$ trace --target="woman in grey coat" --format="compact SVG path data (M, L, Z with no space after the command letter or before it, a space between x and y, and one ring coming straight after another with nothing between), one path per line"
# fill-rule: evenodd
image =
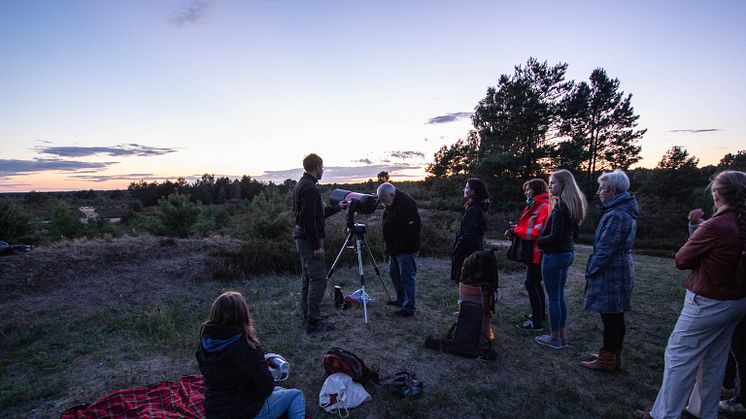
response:
M603 214L594 236L594 250L588 261L586 272L586 287L584 299L585 309L600 313L603 323L603 346L593 360L581 362L582 366L593 370L616 371L621 369L621 353L625 332L624 312L629 311L631 295L634 283L634 271L631 251L636 237L636 229L639 212L636 198L627 192L630 185L628 177L622 170L603 173L598 179L599 187L597 194L601 201Z

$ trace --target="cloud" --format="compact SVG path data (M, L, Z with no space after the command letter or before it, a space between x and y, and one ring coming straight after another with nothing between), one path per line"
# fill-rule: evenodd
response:
M322 180L324 184L335 183L351 183L365 181L369 179L376 179L379 172L384 171L388 172L392 178L415 178L422 177L422 175L406 173L407 171L420 170L424 167L420 165L404 164L395 164L393 165L377 165L352 167L340 166L326 167ZM287 179L299 179L303 173L303 168L273 171L266 171L262 175L253 177L257 180L267 182L280 183Z
M417 151L392 151L387 153L390 156L394 158L401 159L410 159L418 157L420 158L424 158L425 156L423 152Z
M87 162L67 160L52 159L17 160L13 159L0 159L0 176L11 176L24 175L37 172L55 171L66 172L77 172L81 170L92 169L104 169L117 162Z
M169 20L169 22L175 26L179 26L179 27L203 22L212 7L212 3L207 0L191 0L177 9Z
M176 152L177 150L173 148L160 148L142 145L134 143L111 146L94 146L90 147L76 146L60 146L36 147L35 150L41 154L48 154L63 157L81 157L101 154L118 157L135 156L157 156Z
M68 176L68 179L80 180L96 182L101 182L121 180L132 181L138 181L142 180L149 181L155 181L165 179L161 176L156 176L150 173L140 174L136 173L130 174L104 175L75 174L75 175ZM92 173L88 171L75 172L78 173Z
M668 132L679 133L694 133L694 134L698 133L709 132L722 131L722 129L715 129L712 128L708 129L683 129L671 130Z
M457 112L455 113L451 113L434 117L429 119L425 124L437 124L453 122L462 119L469 117L473 113L469 112Z
M373 164L373 161L367 158L362 158L364 159L354 160L351 162L356 163L361 163L369 165Z

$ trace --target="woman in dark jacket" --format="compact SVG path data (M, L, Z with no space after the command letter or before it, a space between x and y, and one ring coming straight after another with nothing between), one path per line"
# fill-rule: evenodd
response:
M718 406L730 341L735 328L746 312L746 172L726 171L716 176L710 187L716 211L712 218L700 224L675 256L676 268L693 270L685 285L687 290L681 314L669 338L664 357L665 365L662 384L651 412L636 411L634 416L638 418L678 418L682 413L689 397L699 399L700 418L718 418Z
M564 293L569 267L574 259L574 241L577 236L579 226L585 218L587 203L584 195L577 185L572 174L566 170L558 170L550 175L549 188L550 192L557 201L537 244L539 249L543 250L542 275L546 289L550 328L550 334L535 337L536 343L556 349L561 349L567 347L567 338L565 332L565 327L567 316L567 308Z
M214 302L211 307L209 320L202 325L200 332L200 342L196 355L205 382L206 390L204 403L206 418L278 418L287 412L288 419L302 419L305 415L305 402L301 390L276 387L263 350L258 344L248 306L243 296L236 291L229 291L219 296Z
M617 371L621 369L621 352L626 328L623 314L630 310L632 289L634 285L634 269L631 251L636 237L636 229L639 212L636 198L628 193L630 182L627 176L622 170L617 169L611 172L603 173L598 179L599 186L597 194L602 204L603 214L595 231L593 252L587 263L584 303L585 309L600 313L603 324L603 346L593 360L581 362L581 366L594 370Z
M459 282L461 274L461 270L464 260L475 251L483 250L484 246L484 235L486 228L487 221L486 214L490 204L488 191L484 182L478 178L469 178L466 183L463 190L464 198L466 199L465 210L461 223L460 228L453 247L451 277L454 282Z

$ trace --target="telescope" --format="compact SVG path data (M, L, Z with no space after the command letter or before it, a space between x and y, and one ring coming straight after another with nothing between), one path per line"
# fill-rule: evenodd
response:
M329 195L329 200L333 206L338 206L342 202L346 202L352 210L359 213L366 214L372 214L376 210L378 203L378 199L376 195L360 193L342 189L333 189Z

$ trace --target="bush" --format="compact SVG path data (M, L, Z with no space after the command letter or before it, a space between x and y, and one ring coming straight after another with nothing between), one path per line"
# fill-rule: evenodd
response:
M270 240L262 239L253 239L243 243L238 252L223 251L211 255L219 258L217 263L211 268L215 279L248 279L259 275L289 273L296 274L300 272L300 264L298 255L292 240L288 237L287 239Z
M119 236L120 232L118 228L107 219L102 217L96 217L89 220L83 227L83 235L90 238L100 238L108 236Z
M158 235L163 235L183 237L189 237L194 233L196 224L199 219L201 211L197 205L191 203L188 196L176 193L164 198L158 199L158 205L154 212L155 214L154 222L148 227L151 232Z
M14 200L10 198L5 198L0 203L0 240L12 243L35 243L39 240L36 233L37 227L37 221L33 216L29 214Z
M290 228L293 223L287 202L284 196L275 191L265 191L254 197L250 203L243 208L241 213L236 217L230 230L232 235L244 240L265 239L273 240L282 237L290 237Z
M80 235L83 226L78 217L70 206L64 200L55 207L52 214L50 226L50 233L54 239L69 238L74 238Z
M454 241L460 224L460 214L453 212L436 212L422 218L422 227L420 256L443 257L450 257L452 254Z

